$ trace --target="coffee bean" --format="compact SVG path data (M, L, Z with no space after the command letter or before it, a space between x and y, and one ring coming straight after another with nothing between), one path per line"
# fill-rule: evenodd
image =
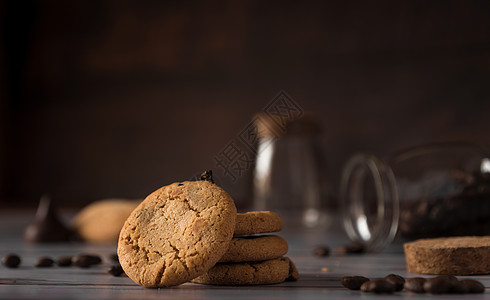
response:
M393 293L395 290L395 286L391 283L384 279L375 279L377 280L368 281L362 284L360 288L362 292L386 293Z
M451 288L451 281L449 277L447 276L440 276L426 280L424 284L424 288L425 292L433 294L440 294L449 292L450 286Z
M324 257L328 256L330 253L330 248L326 246L317 246L316 248L315 246L313 253L315 256Z
M20 257L14 254L8 254L2 258L2 264L7 267L10 268L15 268L19 266L21 262L21 261Z
M102 260L100 256L95 255L85 254L85 255L89 260L92 265L96 265L102 263Z
M345 276L347 277L343 277L341 281L342 285L347 288L353 290L359 290L362 284L369 281L369 278L368 278L361 276Z
M119 258L117 254L118 253L113 253L110 257L112 261L119 263Z
M451 281L458 281L457 277L453 276L455 275L444 274L442 275L436 276L441 278L444 277L445 277Z
M71 266L72 264L72 257L70 256L60 256L62 257L58 257L56 261L57 265L61 267Z
M404 284L404 288L408 291L416 293L423 293L425 292L424 288L424 284L426 280L425 278L420 277L416 277L414 278L410 278L406 280Z
M390 274L383 278L395 286L395 291L401 291L403 288L405 281L406 280L402 277L398 275L394 274Z
M41 257L37 259L34 265L36 267L52 267L54 263L53 259L52 259L48 257Z
M337 249L337 251L341 254L360 254L365 252L365 249L363 245L359 243L351 243L353 244L339 246Z
M468 288L467 284L461 281L453 281L455 280L451 281L451 285L449 291L450 293L463 294L467 293L468 292Z
M108 269L108 273L116 277L121 276L123 273L124 275L124 271L121 266L122 265L113 265Z
M95 255L85 254L80 254L73 257L72 256L72 261L73 265L83 268L87 268L93 265L100 264L102 261L100 257Z
M360 290L363 292L372 292L373 286L374 285L373 281L367 281L363 283L362 283L360 287Z
M468 289L468 293L483 293L485 292L485 288L483 284L480 282L475 280L469 279L465 279L460 281L466 285Z

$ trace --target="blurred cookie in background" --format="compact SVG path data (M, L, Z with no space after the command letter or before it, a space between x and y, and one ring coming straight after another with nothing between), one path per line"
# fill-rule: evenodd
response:
M76 232L83 241L95 243L116 243L121 229L124 223L132 211L138 206L142 199L138 199L134 200L113 198L115 199L105 199L94 202L85 207L73 218L72 223L73 230Z

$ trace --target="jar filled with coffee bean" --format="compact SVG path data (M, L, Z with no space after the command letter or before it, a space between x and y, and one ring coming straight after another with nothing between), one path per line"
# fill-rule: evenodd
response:
M486 235L490 234L490 153L481 147L466 143L440 143L406 149L384 159L368 154L356 154L344 166L341 180L340 195L344 227L350 239L364 245L367 251L379 251L392 242L396 235L409 239L462 235Z

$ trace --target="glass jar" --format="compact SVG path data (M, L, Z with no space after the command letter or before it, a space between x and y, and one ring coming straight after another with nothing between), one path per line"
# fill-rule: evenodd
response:
M344 167L341 178L340 197L344 229L351 240L363 244L368 251L380 251L391 242L396 235L408 239L461 235L481 235L490 234L490 155L485 149L468 143L442 143L416 147L401 151L384 160L369 154L358 154L351 157Z
M330 219L327 213L327 203L326 199L328 179L324 178L326 173L320 137L320 127L313 115L307 114L299 119L288 122L284 128L278 126L279 122L272 115L259 114L254 121L259 135L254 174L254 210L270 210L278 213L286 220L285 229L315 228L328 226Z

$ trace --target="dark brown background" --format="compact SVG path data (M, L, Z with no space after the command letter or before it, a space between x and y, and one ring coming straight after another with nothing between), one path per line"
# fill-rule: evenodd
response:
M5 1L1 3L0 93L0 206L34 205L42 193L50 193L60 202L74 206L105 197L142 197L158 187L173 181L187 179L205 168L214 168L221 183L242 207L248 204L245 176L233 183L216 168L213 159L280 90L285 90L304 110L316 112L324 128L325 155L328 161L333 195L342 163L354 152L367 151L384 155L404 147L437 141L466 140L490 146L490 1L453 1L381 0L377 1L200 1L196 2L136 1Z

